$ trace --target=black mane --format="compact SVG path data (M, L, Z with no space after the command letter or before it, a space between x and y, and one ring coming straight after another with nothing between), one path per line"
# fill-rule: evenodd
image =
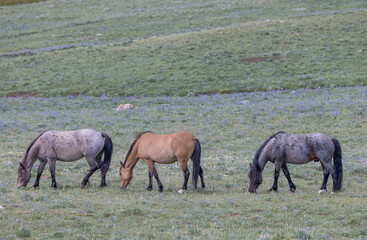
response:
M24 160L26 159L29 152L31 148L34 144L45 132L49 131L50 130L46 130L44 131L40 134L31 142L27 148L27 149L24 156L23 161L21 161L21 165L22 163L25 168L24 163L25 165Z
M124 167L129 156L130 155L133 148L137 141L143 134L151 132L152 131L147 131L140 133L136 135L132 141L127 153L125 158L124 165Z
M287 133L283 131L279 131L281 132L278 132L267 139L261 146L257 151L254 157L253 162L254 163L252 163L254 167L259 166L259 164L258 159L262 151L269 141L277 135L283 133Z

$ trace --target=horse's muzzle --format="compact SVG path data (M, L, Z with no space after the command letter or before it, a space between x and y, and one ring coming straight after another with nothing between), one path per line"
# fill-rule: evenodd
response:
M126 189L125 188L123 184L120 188L122 190Z

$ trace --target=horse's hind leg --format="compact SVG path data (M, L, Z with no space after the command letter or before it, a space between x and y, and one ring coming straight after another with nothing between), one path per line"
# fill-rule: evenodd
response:
M50 170L52 181L51 187L55 188L56 190L57 186L55 175L56 161L56 159L47 159L48 165L49 163Z
M322 187L323 186L325 181L325 191L326 189L326 185L329 175L330 174L331 174L333 181L333 192L335 191L336 181L336 173L334 169L334 167L331 162L332 161L322 161L321 159L321 161L324 166L326 170L324 171L323 169L324 175L324 179Z
M184 174L184 182L182 188L177 192L180 193L184 193L187 189L187 185L190 174L190 173L187 167L187 160L185 161L179 161L179 164Z
M200 165L199 174L199 175L201 179L201 185L203 189L206 187L204 181L203 170L201 166Z
M94 157L85 156L86 160L90 167L90 171L83 179L81 184L84 188L89 181L90 176L97 170L100 168L96 165L95 159L97 162L98 163L96 164L100 164L100 160L99 158L99 163L98 162ZM103 187L102 185L104 177L102 175L101 186Z
M292 182L287 166L288 165L284 162L282 166L283 173L284 173L288 181L290 189L291 192L295 192L296 188L295 184Z
M39 186L39 184L40 178L47 163L47 161L39 159L41 160L38 161L40 161L37 173L37 177L33 187L36 188L40 187Z
M89 181L90 176L97 170L98 170L98 167L94 167L96 168L90 170L88 174L83 178L82 183L81 182L82 187L85 187L86 185Z
M328 178L330 174L329 172L323 164L322 162L321 164L323 171L323 182L321 187L319 191L318 192L320 193L327 192L327 187L326 187L328 179Z

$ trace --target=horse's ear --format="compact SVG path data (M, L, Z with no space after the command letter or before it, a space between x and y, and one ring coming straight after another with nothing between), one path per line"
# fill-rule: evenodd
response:
M122 161L120 161L120 164L123 169L124 167L124 165Z

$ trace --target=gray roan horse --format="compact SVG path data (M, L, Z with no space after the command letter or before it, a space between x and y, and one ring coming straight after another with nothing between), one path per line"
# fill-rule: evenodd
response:
M248 176L250 180L249 192L256 192L256 190L262 182L262 172L267 162L269 161L275 164L274 184L268 191L277 191L278 188L277 183L280 171L282 169L288 181L290 187L290 191L294 192L297 188L292 181L287 167L287 163L296 164L304 164L313 161L320 161L323 171L324 177L320 192L326 192L326 184L330 173L332 175L333 183L333 192L341 190L343 177L342 160L342 154L340 145L337 139L333 138L321 133L314 133L299 135L289 134L285 132L278 132L263 143L256 153L252 163L250 172Z
M105 176L110 165L113 148L113 144L111 139L107 134L98 132L92 129L80 129L82 130L70 131L59 131L51 130L45 131L33 140L27 149L24 157L19 163L17 185L18 188L22 187L26 187L30 180L31 176L31 170L36 160L39 159L40 161L36 180L33 187L36 188L39 186L39 181L46 164L49 163L52 181L51 187L57 188L55 177L55 172L56 160L65 161L67 162L79 160L84 156L86 159L90 167L90 172L86 175L81 183L83 187L87 184L89 178L96 170L101 169L101 183L100 187L106 186ZM104 152L104 159L102 163L101 158Z

